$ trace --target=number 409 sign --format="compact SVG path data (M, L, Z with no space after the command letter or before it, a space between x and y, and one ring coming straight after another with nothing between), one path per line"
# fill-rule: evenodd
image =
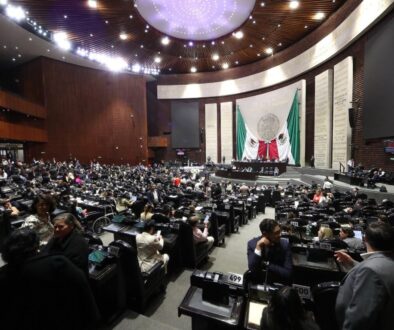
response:
M304 286L295 284L291 285L298 291L299 295L302 299L307 299L311 300L311 290L309 286Z

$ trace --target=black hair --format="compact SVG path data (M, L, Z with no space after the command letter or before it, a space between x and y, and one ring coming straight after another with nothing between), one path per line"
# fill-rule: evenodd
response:
M47 195L41 194L43 195L38 195L35 197L31 206L31 212L34 214L38 213L37 212L37 204L42 201L48 205L48 213L50 213L50 214L55 210L56 206L56 205L55 201L51 195L45 194Z
M152 228L154 229L156 225L156 222L153 220L148 220L150 221L146 221L144 225L144 230L145 232L149 232Z
M394 228L387 223L382 222L374 222L369 225L365 232L365 238L368 243L374 250L381 251L394 251Z
M39 242L39 238L37 234L34 230L27 228L23 228L14 231L6 238L3 247L2 256L3 260L11 266L22 264L24 261L38 253Z
M279 225L279 224L276 220L267 218L264 218L260 223L259 227L262 234L267 233L271 233L274 231L275 227Z
M302 305L301 300L296 289L286 286L280 289L280 290L273 293L269 302L268 306L264 309L261 320L261 329L272 330L301 330L302 326L301 321L306 320L306 313Z

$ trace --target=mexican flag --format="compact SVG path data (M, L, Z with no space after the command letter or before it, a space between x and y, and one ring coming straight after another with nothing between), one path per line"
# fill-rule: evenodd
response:
M300 144L299 113L298 92L296 91L290 108L288 111L287 119L273 140L269 141L260 140L257 136L254 135L248 125L253 125L258 123L246 123L238 105L237 110L237 159L256 159L288 161L289 164L298 165L300 162Z

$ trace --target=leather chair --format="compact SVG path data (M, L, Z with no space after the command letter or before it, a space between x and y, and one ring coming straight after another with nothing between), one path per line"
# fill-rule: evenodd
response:
M216 246L220 246L220 245L225 243L226 228L226 224L219 225L218 218L216 214L217 213L212 213L210 219L212 236L213 236L215 240L214 245Z
M209 251L207 243L201 243L195 244L193 236L192 227L187 223L180 221L179 232L180 247L182 255L181 259L184 267L191 268L195 268L208 258Z
M258 197L257 204L257 213L261 213L260 212L264 214L265 213L265 209L266 203L265 196L262 194L261 193Z
M121 269L122 279L124 282L126 293L126 297L128 305L140 313L144 313L149 298L161 289L164 289L165 270L161 262L156 263L148 272L141 272L137 256L137 251L129 244L120 240L110 243L109 247L115 247L119 249L118 255L119 261L119 265Z
M319 284L313 288L312 292L314 303L314 311L315 319L319 326L321 330L339 330L339 327L336 321L335 312L335 307L336 299L338 292L340 284L339 282L325 282Z

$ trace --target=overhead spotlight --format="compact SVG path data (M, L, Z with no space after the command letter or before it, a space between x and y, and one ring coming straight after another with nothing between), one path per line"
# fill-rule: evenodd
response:
M223 69L228 69L229 68L229 64L227 63L223 63L222 66Z
M170 43L170 39L166 36L161 39L161 43L164 45L168 45Z
M313 19L318 20L322 20L325 16L326 15L322 12L317 12L313 17Z
M71 49L71 43L68 39L68 36L66 32L55 32L53 35L53 40L58 46L60 48L67 51Z
M212 60L216 61L219 60L219 55L217 54L213 54L212 56Z
M97 7L97 1L95 0L88 0L87 3L90 8L96 9Z
M128 39L128 35L125 33L121 33L119 36L120 39L123 40L127 40Z
M154 60L154 62L158 64L161 63L162 60L161 57L155 57Z
M265 7L265 2L261 2L260 5L261 7Z
M137 63L132 66L132 71L136 73L139 73L141 71L141 67L140 64Z
M116 72L118 72L127 68L128 64L127 63L123 58L119 57L111 58L113 57L108 57L105 62L104 64L106 65L109 70Z
M238 32L233 33L234 37L238 39L242 39L244 35L245 34L241 31L236 31Z
M194 44L192 41L189 41L188 44L191 48Z
M266 54L272 54L273 52L273 48L269 47L270 48L266 48L265 51Z
M12 5L8 5L6 8L6 15L12 19L18 21L18 22L21 21L26 18L26 15L24 10L19 6L17 7Z
M0 0L0 5L4 6L7 5L8 1L9 0Z
M299 1L290 1L289 6L290 9L297 9L299 6Z
M190 71L193 73L197 72L197 68L193 66L194 67L191 67Z

